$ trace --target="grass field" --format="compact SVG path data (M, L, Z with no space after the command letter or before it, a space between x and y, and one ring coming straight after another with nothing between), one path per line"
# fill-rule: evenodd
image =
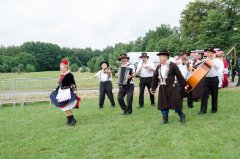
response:
M216 114L197 115L200 103L194 103L194 109L186 109L186 100L184 104L187 122L184 124L179 124L179 118L172 110L170 113L170 123L166 125L160 125L161 117L160 113L157 109L146 104L143 109L137 109L138 104L137 95L134 99L133 115L129 116L118 115L122 112L117 104L117 108L111 108L108 100L106 99L104 109L98 110L98 99L96 96L83 98L79 110L74 110L75 117L78 121L76 126L70 127L65 124L65 114L48 103L37 103L29 104L23 107L18 107L6 106L0 109L0 159L25 159L30 158L51 159L71 159L75 158L92 159L111 159L115 158L130 159L140 158L173 159L177 158L184 159L221 159L238 159L240 155L240 121L239 117L240 109L239 105L240 89L238 88L220 90L219 99L219 112ZM150 103L148 99L145 103Z

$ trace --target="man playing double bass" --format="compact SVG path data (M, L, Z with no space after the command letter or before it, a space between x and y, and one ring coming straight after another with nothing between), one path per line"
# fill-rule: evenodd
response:
M203 51L207 51L207 59L213 60L212 61L212 66L210 70L203 81L203 91L201 103L201 108L199 113L197 114L206 114L207 112L208 99L209 91L212 98L212 106L211 113L216 113L218 109L218 85L219 81L218 77L219 73L218 70L220 67L220 63L213 57L215 57L215 53L214 49L209 47Z

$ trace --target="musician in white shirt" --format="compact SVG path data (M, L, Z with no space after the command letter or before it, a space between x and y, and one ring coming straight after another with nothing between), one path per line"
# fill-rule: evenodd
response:
M121 84L119 83L118 101L121 108L122 108L123 112L121 115L128 115L132 114L132 105L133 99L134 87L134 83L133 79L135 71L135 66L129 63L129 57L125 54L121 54L118 60L121 62L121 66L118 71L117 76L121 77L122 76L121 71L120 71L122 67L127 67L131 69L130 74L126 75L126 77L125 77L128 81L126 85ZM125 103L124 98L126 95L127 104Z
M155 67L154 63L150 60L148 55L146 54L148 53L142 53L141 57L140 55L141 60L138 64L137 69L135 76L138 75L140 76L140 81L139 86L140 90L139 97L139 108L142 108L144 104L144 95L145 87L147 86L148 91L150 96L151 105L154 106L155 104L154 99L154 95L150 93L151 84L153 75L155 68Z
M178 52L180 52L180 61L179 59L176 63L179 69L185 80L187 80L190 75L191 75L191 71L193 62L188 58L187 57L188 53L185 51L182 50ZM181 87L179 83L177 83L179 89L179 93L181 98L182 103L183 102L183 98L186 97L187 97L187 100L188 108L192 108L193 107L193 103L191 97L192 99L192 95L191 93L187 94L185 92L184 88Z
M208 49L204 50L208 52L207 59L213 60L212 61L212 66L210 70L206 76L203 82L203 91L201 103L201 108L199 113L197 114L206 114L207 112L208 98L209 94L209 92L212 97L212 108L211 113L216 113L218 108L218 85L219 81L218 77L219 73L218 69L220 68L220 64L218 60L215 58L214 57L215 52L213 48L206 48Z
M221 50L218 50L215 55L216 55L216 60L219 64L220 68L219 66L218 73L219 73L218 76L219 81L218 88L220 89L222 86L223 80L224 66L222 55L223 54L219 51Z
M100 63L100 68L101 66L102 70L98 71L95 76L96 77L99 79L100 86L99 87L99 109L103 108L105 97L105 93L110 100L112 108L113 107L115 107L115 103L114 98L112 91L113 90L112 81L112 73L110 69L109 68L109 63L105 61L104 61Z

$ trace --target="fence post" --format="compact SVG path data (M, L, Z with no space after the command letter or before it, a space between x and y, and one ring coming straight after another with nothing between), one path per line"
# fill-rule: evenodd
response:
M13 81L12 79L11 85L10 98L11 101L14 101L14 106L15 108L15 103L14 98L15 100L14 96L15 98L14 85Z

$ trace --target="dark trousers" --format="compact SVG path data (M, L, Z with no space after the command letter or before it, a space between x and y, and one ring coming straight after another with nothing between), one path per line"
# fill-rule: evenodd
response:
M181 102L183 102L183 98L187 97L187 103L188 107L193 107L193 102L192 91L188 93L185 92L185 88L184 90L178 82L177 84L179 93L181 100Z
M187 92L187 103L188 107L193 107L193 99L192 92L191 90L188 94Z
M139 86L140 90L139 99L139 106L142 107L143 107L144 103L144 93L146 85L149 92L150 96L151 104L155 104L154 99L154 95L151 94L150 91L152 79L152 77L142 78L141 76Z
M113 86L112 88L112 83L111 81L108 81L104 82L100 82L99 93L99 107L102 108L104 104L105 96L106 93L110 101L112 106L116 106L115 105L113 94L112 92Z
M205 113L206 112L207 112L208 98L209 92L212 98L212 112L217 112L218 106L218 84L219 82L218 77L206 77L203 82L203 91L201 105L201 109L200 111Z
M118 97L118 101L120 106L124 112L132 113L132 106L133 98L134 88L134 84L128 84L130 85L120 86L119 88ZM127 94L127 106L124 100L124 98Z
M160 110L163 115L166 115L164 114L168 115L169 113L169 109L162 109ZM175 113L181 113L182 111L182 109L179 109L175 110Z
M236 86L239 86L240 84L240 69L237 70L238 74L238 81Z
M237 69L233 68L232 71L232 75L231 73L232 79L232 81L233 83L236 75Z

